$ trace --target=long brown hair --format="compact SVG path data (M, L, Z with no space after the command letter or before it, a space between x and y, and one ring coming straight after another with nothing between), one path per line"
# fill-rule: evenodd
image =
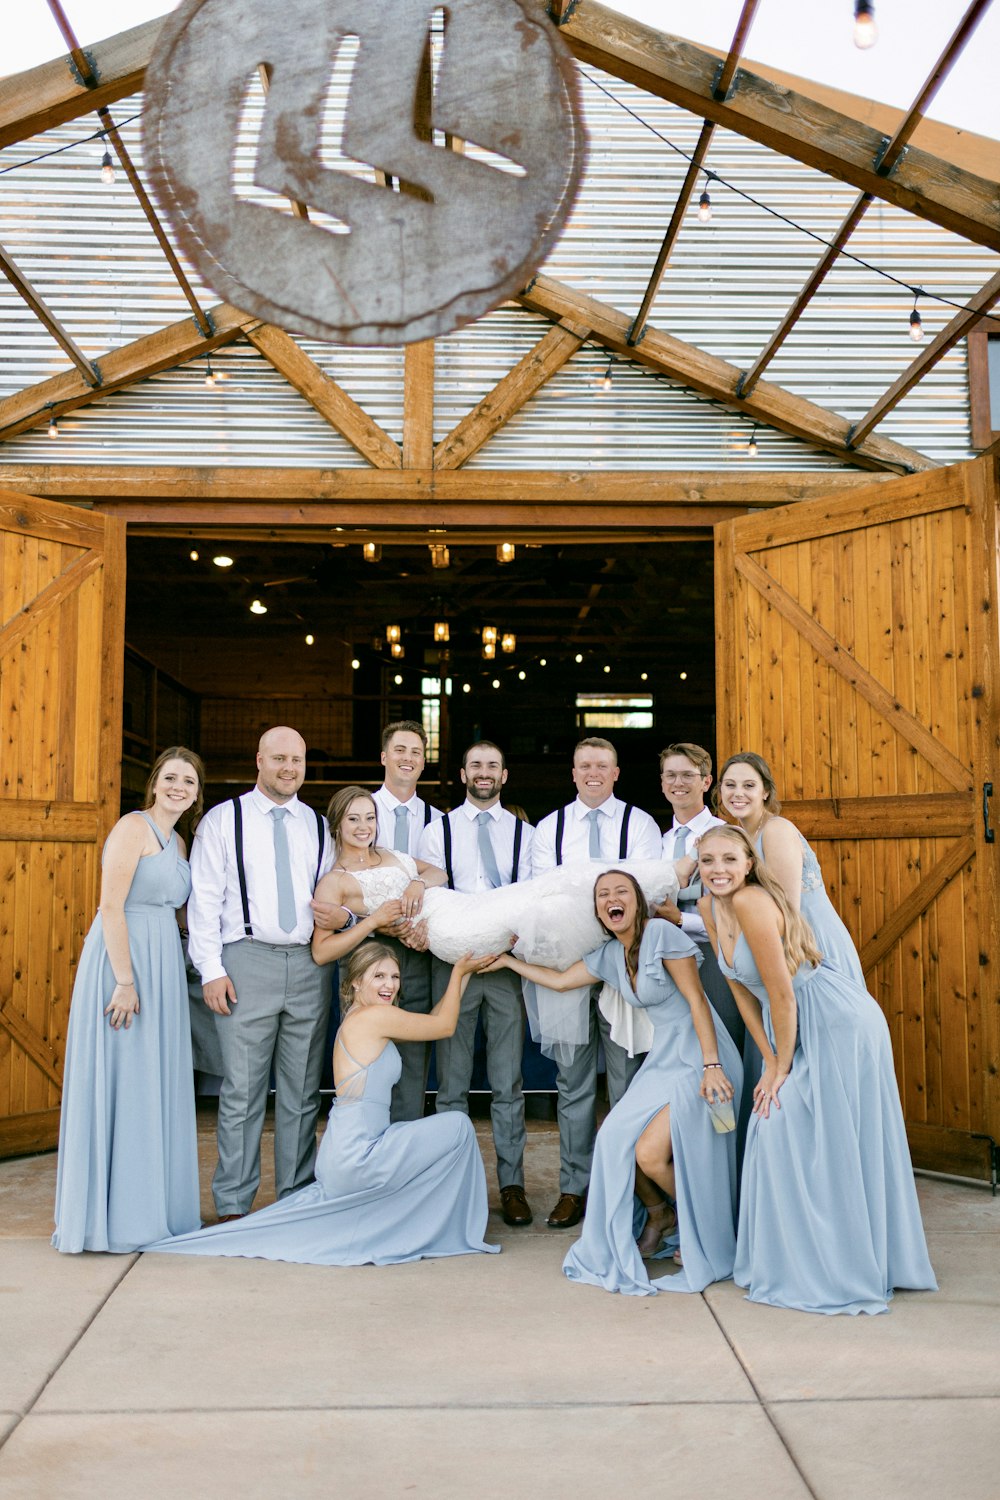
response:
M746 764L757 773L763 784L765 809L768 814L779 815L781 808L776 782L768 764L757 752L747 751L729 756L721 768L711 798L714 812L721 817L725 815L722 803L722 780L729 768L736 764Z
M387 944L376 940L368 939L339 961L341 1016L345 1015L353 1002L352 994L354 986L373 965L385 959L390 959L399 968L398 956ZM398 1004L402 995L398 991L394 1004Z
M144 792L143 810L147 810L153 806L155 801L155 786L163 767L169 760L178 759L191 766L198 778L198 791L194 802L190 808L186 810L179 821L187 820L191 833L196 828L203 812L206 774L204 763L197 753L183 746L171 746L162 751L153 765Z
M619 869L609 869L598 876L595 881L593 894L595 915L603 930L611 936L615 936L602 920L597 908L597 887L604 878L611 875L621 876L631 884L636 898L636 918L633 939L626 951L626 966L630 975L635 975L637 968L639 950L643 934L650 919L650 911L644 892L635 877L627 871Z
M817 945L812 928L803 916L791 906L783 889L761 860L748 835L739 825L723 824L711 828L704 833L699 841L699 851L710 838L720 838L738 845L748 857L751 866L746 878L747 884L758 885L772 898L781 913L784 923L783 945L786 963L791 975L795 975L805 961L814 967L819 964L823 956Z
M327 816L336 851L339 856L342 843L340 832L342 823L351 804L360 797L368 801L377 809L373 795L370 790L356 785L343 787L331 797L327 810ZM374 853L374 843L371 847Z

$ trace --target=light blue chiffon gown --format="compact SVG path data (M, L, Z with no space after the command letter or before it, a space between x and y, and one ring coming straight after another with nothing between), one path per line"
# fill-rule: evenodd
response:
M688 1004L663 966L663 959L701 957L696 944L673 924L651 918L641 939L635 991L626 972L624 946L615 938L583 959L590 973L617 988L629 1003L644 1008L653 1025L653 1046L622 1099L613 1107L597 1133L583 1233L566 1255L562 1268L567 1278L630 1295L650 1295L660 1291L694 1292L732 1275L735 1254L736 1170L736 1133L717 1134L707 1103L700 1096L704 1060ZM675 1274L650 1280L636 1245L634 1213L635 1147L644 1129L665 1105L669 1105L680 1247L684 1264ZM730 1035L713 1010L719 1058L739 1097L743 1066ZM677 1247L675 1237L666 1250Z
M401 1072L400 1054L391 1040L370 1065L357 1065L339 1036L336 1040L355 1070L342 1082L317 1154L315 1182L242 1219L145 1246L147 1250L175 1254L242 1257L321 1265L383 1265L429 1258L498 1251L500 1247L484 1243L488 1212L485 1174L473 1124L465 1114L447 1113L410 1122L388 1123L392 1090Z
M815 969L804 964L792 981L798 1010L798 1033L791 1071L768 1118L752 1117L745 1149L734 1281L748 1290L748 1301L825 1314L885 1312L894 1288L935 1290L916 1193L893 1064L888 1027L874 998L825 960ZM760 1001L769 1039L775 1044L768 997L744 936L737 940L732 967L719 955L722 971L747 987Z
M186 975L176 912L190 893L190 869L180 854L176 832L165 839L150 816L143 814L162 846L158 854L140 857L125 904L132 968L141 1007L128 1028L113 1029L104 1013L113 993L115 981L98 912L85 941L74 986L67 1037L57 1174L54 1246L61 1251L132 1251L153 1239L191 1229L200 1223L196 1127Z
M811 927L826 963L865 989L866 983L858 953L849 932L835 908L825 888L821 870L817 856L802 834L796 829L802 848L803 861L799 910ZM762 861L766 864L762 831L756 841L756 847Z

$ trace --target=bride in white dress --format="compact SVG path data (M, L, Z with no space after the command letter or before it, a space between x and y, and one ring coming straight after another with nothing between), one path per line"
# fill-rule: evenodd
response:
M376 931L388 932L414 948L430 948L440 959L453 963L467 953L479 956L510 950L528 962L562 970L599 946L606 936L596 917L593 902L594 879L607 867L599 860L561 866L535 879L472 894L448 890L446 872L401 852L375 847L377 820L372 794L359 787L347 787L333 796L328 813L338 863L317 885L313 906L316 922L312 953L320 964L341 958ZM526 985L525 997L532 1033L546 1054L553 1057L581 1042L584 1007L577 992L556 992ZM684 861L680 881L672 861L629 861L615 863L635 876L652 908L667 897L674 899L692 864ZM649 1039L635 1033L646 1019L608 989L600 1002L613 1025L612 1036L634 1053L648 1049Z

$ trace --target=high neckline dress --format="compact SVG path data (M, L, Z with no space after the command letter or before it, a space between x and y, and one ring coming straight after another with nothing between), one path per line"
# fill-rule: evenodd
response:
M569 1279L632 1295L649 1295L660 1291L693 1292L732 1275L735 1252L736 1172L736 1134L717 1134L707 1103L700 1096L704 1060L688 1004L663 966L663 959L701 956L696 944L672 923L651 918L641 940L635 991L626 970L624 946L614 938L583 959L590 973L617 988L630 1004L641 1007L654 1025L652 1047L622 1099L611 1110L597 1133L583 1233L566 1255L562 1268ZM684 1265L674 1274L650 1280L636 1244L634 1214L635 1148L640 1134L660 1110L669 1103L680 1245ZM738 1095L742 1082L742 1063L730 1035L713 1010L719 1058ZM668 1243L668 1253L677 1245L676 1237Z
M339 1033L336 1042L354 1068L341 1084L316 1159L316 1181L245 1218L144 1246L145 1250L174 1254L240 1257L335 1266L382 1265L473 1253L495 1253L501 1247L484 1242L488 1211L485 1174L473 1124L464 1113L441 1114L410 1122L389 1124L391 1092L402 1071L399 1052L391 1040L370 1065L356 1064Z
M190 894L190 868L181 856L175 831L166 839L148 814L143 813L162 847L158 853L140 857L124 906L139 1009L128 1028L113 1029L104 1013L114 991L115 981L98 912L84 943L73 992L67 1038L57 1173L54 1246L63 1252L94 1251L131 1252L153 1239L195 1228L200 1222L196 1127L187 982L176 912Z
M804 964L792 980L798 1011L798 1033L791 1071L779 1094L781 1108L751 1119L745 1149L734 1281L748 1290L748 1300L824 1314L885 1312L894 1288L935 1290L917 1198L894 1070L889 1032L880 1008L865 989L824 960L816 969ZM760 1002L769 1039L775 1044L768 997L745 937L738 936L731 966L719 952L721 972L745 985Z

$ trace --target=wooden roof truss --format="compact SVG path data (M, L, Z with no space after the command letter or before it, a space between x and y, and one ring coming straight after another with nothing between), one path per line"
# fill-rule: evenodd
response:
M203 309L173 249L109 110L113 103L140 89L161 22L149 22L88 49L81 48L59 0L48 0L70 55L0 83L0 148L95 110L193 315L91 361L1 246L0 270L76 367L0 400L0 441L164 370L244 337L375 470L457 470L517 413L586 341L703 393L760 423L799 437L863 469L901 473L935 466L916 450L873 435L874 427L1000 298L1000 273L992 278L919 355L857 423L762 379L763 372L791 333L873 200L890 202L981 245L1000 250L1000 192L995 183L910 145L914 132L991 0L973 0L907 113L889 138L815 99L780 87L739 66L760 0L744 0L730 49L721 63L712 53L624 18L591 0L552 0L549 9L576 58L699 115L704 122L638 311L634 317L540 274L517 298L524 307L551 320L551 329L436 446L433 441L434 341L406 347L402 444L398 444L285 332L224 304ZM649 325L648 318L682 226L690 199L719 125L859 188L858 197L800 293L751 368L745 371ZM291 212L308 218L305 204L291 203Z

